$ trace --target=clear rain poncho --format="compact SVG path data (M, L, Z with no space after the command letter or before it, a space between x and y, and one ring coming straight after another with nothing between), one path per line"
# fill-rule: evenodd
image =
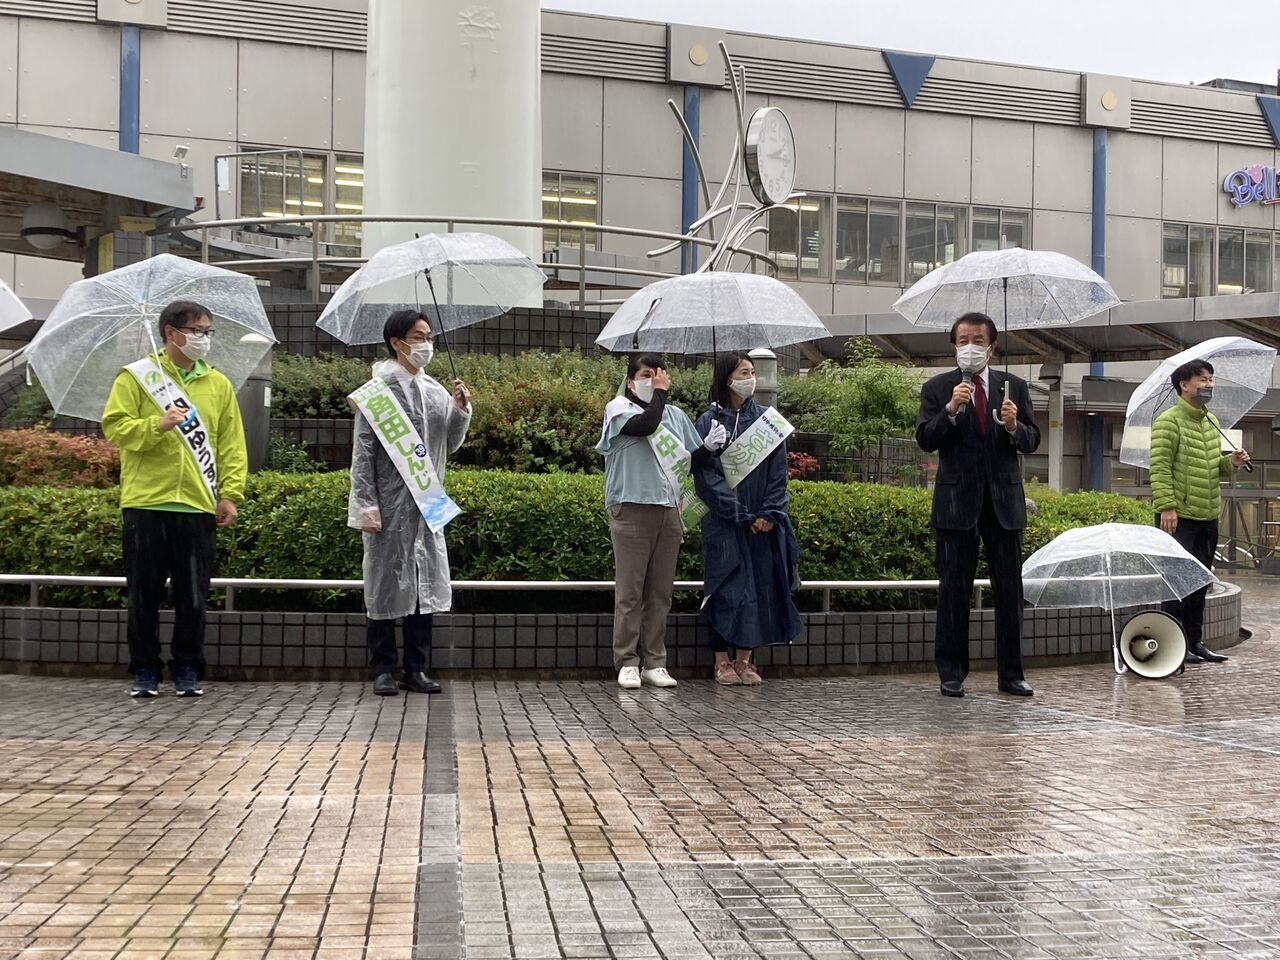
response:
M425 523L412 496L376 434L363 415L356 414L347 525L360 529L371 511L376 511L382 528L380 533L362 533L364 592L367 616L372 619L396 619L416 613L446 612L451 606L450 572L444 531L433 533ZM422 438L440 481L444 483L447 456L463 445L471 418L471 411L459 411L448 389L421 371L415 378L393 359L374 364L373 375L385 380Z

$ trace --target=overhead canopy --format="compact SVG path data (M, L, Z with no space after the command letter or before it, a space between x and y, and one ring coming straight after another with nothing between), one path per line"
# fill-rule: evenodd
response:
M84 259L83 241L112 230L120 217L168 219L177 214L187 214L196 208L189 168L179 163L154 159L0 125L0 252L76 261ZM35 250L20 234L23 217L31 205L44 201L55 203L65 215L67 229L77 235L78 240L61 243L49 250Z
M1156 360L1213 337L1240 335L1280 349L1280 293L1251 294L1129 302L1073 325L1011 332L1000 337L1001 358L1016 363ZM902 360L919 366L950 365L955 354L946 331L919 329L895 313L834 315L823 319L837 337L818 344L826 356L841 356L844 339L854 336L870 336L887 358Z

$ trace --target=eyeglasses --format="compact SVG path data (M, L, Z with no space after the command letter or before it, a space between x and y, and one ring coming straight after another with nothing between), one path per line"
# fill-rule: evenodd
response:
M214 333L213 327L207 328L197 328L180 327L176 328L189 335L213 337Z

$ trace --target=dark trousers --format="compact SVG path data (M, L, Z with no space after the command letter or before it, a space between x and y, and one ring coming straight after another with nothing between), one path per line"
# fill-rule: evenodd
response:
M1218 537L1218 520L1192 520L1179 517L1173 537L1187 551L1208 568L1212 568ZM1207 585L1182 599L1167 601L1162 604L1162 610L1177 619L1182 625L1188 646L1202 642L1204 609L1208 589ZM1155 523L1159 527L1160 519L1158 513L1155 517Z
M404 672L408 674L427 671L429 666L432 631L432 614L416 613L404 618L402 622ZM371 673L375 678L384 673L394 673L397 665L397 650L395 638L395 619L367 619L367 641Z
M171 579L175 620L171 646L170 671L192 666L202 678L205 668L203 646L210 581L214 566L216 522L212 514L128 508L122 511L123 551L128 598L127 633L130 655L129 672L147 668L160 675L163 668L159 631L159 607L165 596L165 579Z
M941 681L963 681L969 670L969 620L980 539L991 575L995 614L995 630L998 674L1001 682L1023 680L1021 657L1023 594L1021 574L1022 530L1005 530L996 518L988 491L976 530L936 530L936 567L941 584L938 595L935 641L935 660Z

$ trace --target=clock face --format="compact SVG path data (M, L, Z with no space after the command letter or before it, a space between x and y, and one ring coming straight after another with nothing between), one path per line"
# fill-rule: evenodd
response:
M750 186L757 199L763 204L774 204L784 202L793 190L795 179L795 144L790 125L784 113L778 107L759 108L752 116L748 125L746 141L746 163Z

